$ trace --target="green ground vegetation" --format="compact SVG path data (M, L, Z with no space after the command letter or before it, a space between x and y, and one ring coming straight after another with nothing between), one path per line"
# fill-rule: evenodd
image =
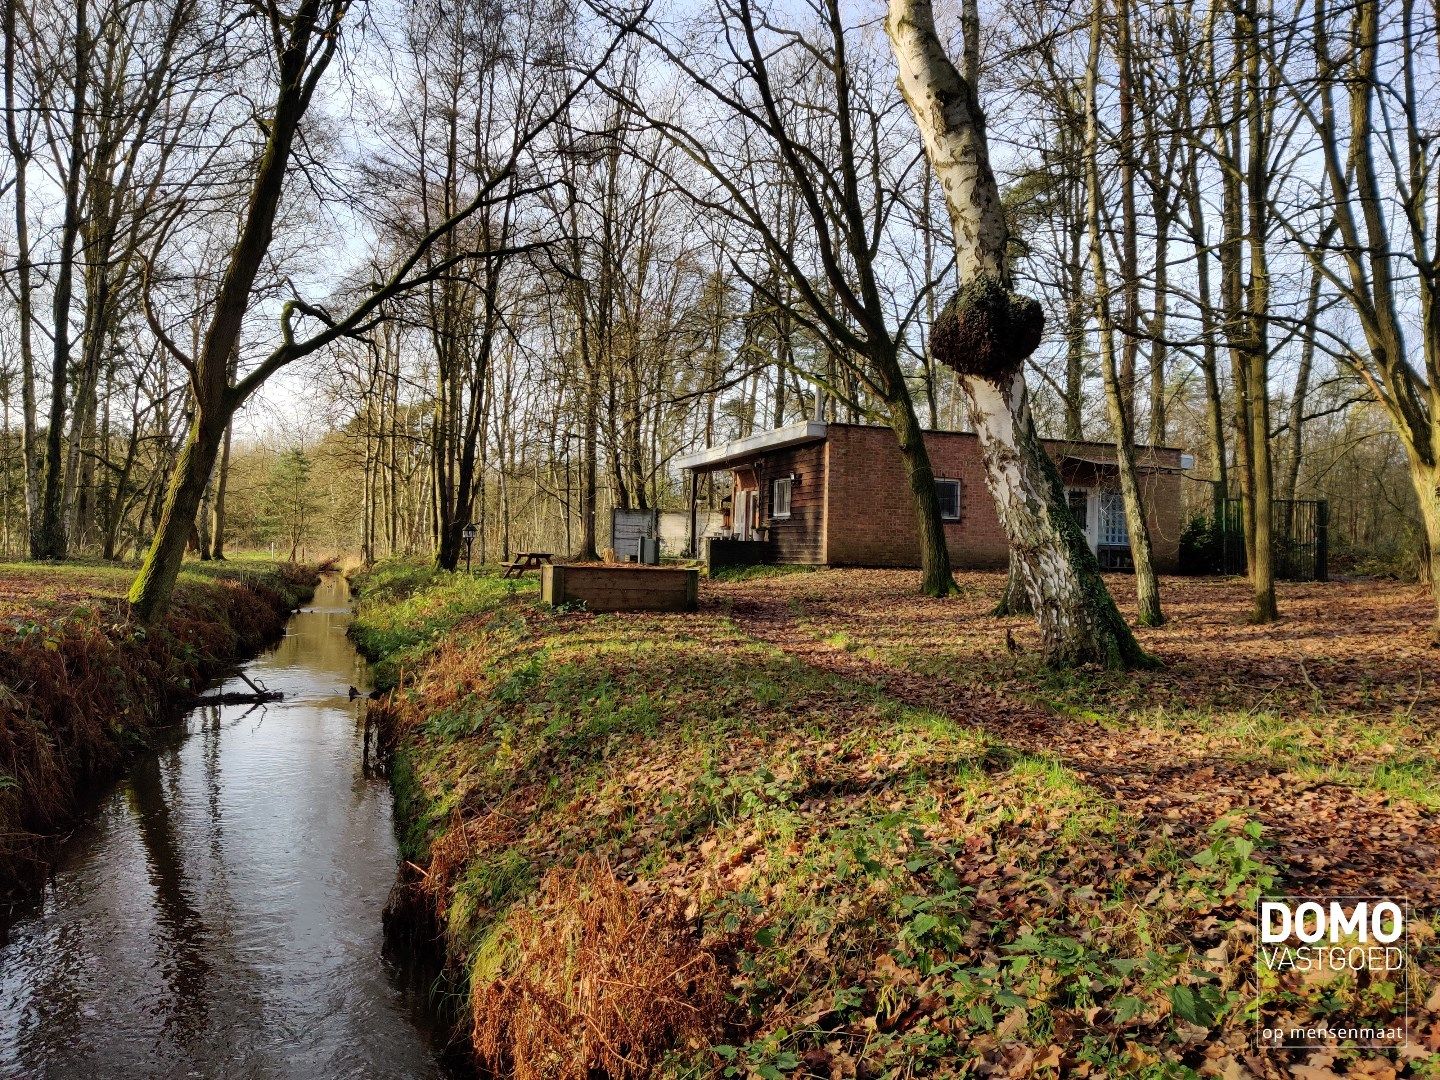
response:
M536 921L561 919L554 875L596 865L627 887L658 933L679 934L720 973L725 1004L704 1028L651 1025L665 1046L634 1051L645 1072L679 1076L935 1076L967 1073L1183 1076L1233 1071L1249 1047L1256 1007L1253 935L1247 929L1255 899L1286 881L1267 829L1241 808L1218 815L1200 832L1176 837L1087 781L1057 756L1009 745L982 728L905 703L876 685L806 661L746 633L723 597L691 615L601 615L541 608L530 585L387 564L364 578L353 635L396 691L384 713L394 747L393 780L405 859L425 871L415 884L442 927L453 991L472 1006L469 1035L494 1069L518 1064L484 1004L500 986L535 983L530 1005L575 1027L605 1030L604 1008L568 995L559 972L544 990L547 955L523 947ZM553 1045L548 1068L527 1075L584 1076L583 1047ZM838 649L868 648L853 630L832 629ZM1364 1053L1340 1050L1340 1067Z

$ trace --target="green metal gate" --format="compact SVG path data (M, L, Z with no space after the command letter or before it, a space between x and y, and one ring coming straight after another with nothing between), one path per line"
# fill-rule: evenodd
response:
M1272 546L1276 577L1283 580L1304 581L1328 581L1328 540L1329 512L1327 500L1273 500L1272 505ZM1243 574L1247 571L1241 500L1237 498L1222 499L1218 528L1220 555L1220 573Z

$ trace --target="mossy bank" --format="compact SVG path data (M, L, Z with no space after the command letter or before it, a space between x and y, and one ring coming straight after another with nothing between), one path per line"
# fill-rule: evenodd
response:
M364 578L353 636L393 693L377 707L394 752L392 773L409 897L439 929L464 1038L483 1071L520 1077L705 1076L1201 1075L1236 1072L1249 1048L1256 993L1250 911L1259 892L1283 887L1285 871L1260 826L1240 811L1217 818L1207 832L1172 838L1052 757L1013 749L982 728L903 704L875 684L852 680L751 636L713 588L696 614L600 616L540 608L531 585L389 565Z
M101 782L114 775L157 726L174 719L197 692L236 661L252 655L280 636L291 611L311 595L318 576L310 568L263 562L191 564L180 577L170 612L158 626L146 627L129 620L124 596L133 572L113 565L71 562L63 564L0 564L0 853L0 898L23 895L44 870L52 839L67 828Z

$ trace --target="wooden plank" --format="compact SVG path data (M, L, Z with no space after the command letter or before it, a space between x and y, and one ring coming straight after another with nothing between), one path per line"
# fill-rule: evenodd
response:
M543 567L541 573L541 595L544 602L552 604L562 603L564 593L565 567L552 564Z
M643 588L661 587L660 582L682 583L687 571L666 569L634 569L570 567L572 580L589 584L613 585L628 588L634 585Z
M656 526L656 511L627 511L616 508L612 512L611 547L621 556L638 558L638 547L640 537L654 534Z
M603 588L567 582L567 587L564 594L568 600L578 598L592 601L603 598L632 599L636 600L648 597L656 597L667 602L680 602L688 599L688 592L683 586L660 589L628 588L613 586Z
M769 549L767 561L790 563L819 563L822 545L825 470L824 443L780 449L756 462L755 469ZM792 487L789 518L774 518L770 513L774 480L796 475L799 479Z
M572 595L567 597L568 602L581 602L591 609L616 611L633 610L675 610L684 607L684 597L648 592L630 592L608 591L578 596Z
M698 602L698 570L675 568L628 569L573 565L564 567L546 568L542 573L542 599L551 604L579 602L596 611L653 610L670 611L693 610Z

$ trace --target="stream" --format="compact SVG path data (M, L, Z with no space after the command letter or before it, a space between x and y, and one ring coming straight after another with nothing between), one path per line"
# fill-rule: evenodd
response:
M398 867L390 791L383 777L367 768L361 699L351 701L349 687L364 687L364 665L344 635L350 616L347 585L338 574L326 574L311 605L292 617L284 641L243 670L285 699L268 705L199 706L136 763L62 847L43 896L0 934L0 1076L69 1078L154 1077L442 1077L425 1005L406 986L406 974L384 957L380 914ZM234 677L222 689L247 689Z

